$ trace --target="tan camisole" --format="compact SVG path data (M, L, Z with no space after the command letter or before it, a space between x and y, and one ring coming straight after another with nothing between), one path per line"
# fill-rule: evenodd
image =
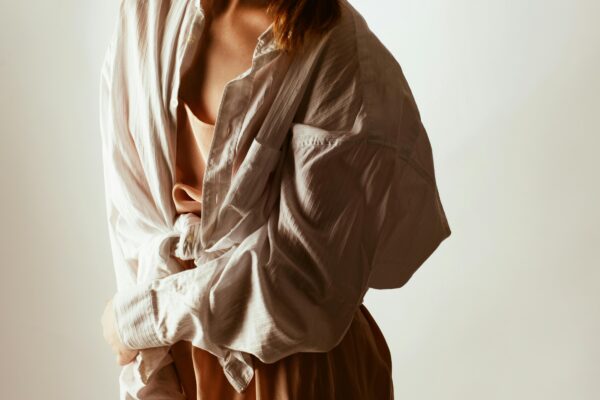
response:
M186 117L178 133L177 142L176 169L176 179L172 189L172 197L178 213L186 213L191 212L201 216L201 208L203 177L214 130L214 125L207 123L196 117L186 103L182 102L180 107L183 107Z

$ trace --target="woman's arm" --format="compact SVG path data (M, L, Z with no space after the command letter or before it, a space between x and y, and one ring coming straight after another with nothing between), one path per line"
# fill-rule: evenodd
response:
M101 70L99 93L100 97L99 110L107 224L114 271L118 290L124 290L142 282L161 277L177 271L178 264L173 260L165 259L164 255L173 233L169 232L166 218L159 211L151 196L150 190L130 128L130 120L128 96L128 76L124 75L122 65L128 61L126 10L127 2L121 2L117 22L112 33ZM122 368L120 375L120 399L183 399L179 383L166 349L128 353L118 342L118 336L113 332L107 332L109 339L123 354L123 363L135 353L136 359ZM103 319L105 327L109 329L114 315L111 301L106 307Z
M271 363L295 352L326 352L339 343L350 324L354 313L368 288L369 280L375 261L383 255L388 263L395 255L398 268L412 268L401 273L409 277L445 237L445 221L434 184L388 146L370 142L364 135L320 142L297 140L295 148L287 154L283 168L279 202L266 224L250 235L235 249L206 264L117 294L115 300L118 327L127 346L138 349L174 343L179 340L189 340L195 345L217 354L229 349L251 353L264 362ZM414 248L418 256L410 253L412 248L403 246L420 228L434 234L420 238L427 241ZM316 136L318 128L305 125L294 127L301 135ZM381 232L393 233L394 237L382 237ZM392 254L394 244L399 251ZM407 264L403 260L419 260Z

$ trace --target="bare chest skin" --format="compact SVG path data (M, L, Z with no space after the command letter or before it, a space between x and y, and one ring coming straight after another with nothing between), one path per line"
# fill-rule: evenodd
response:
M192 113L203 122L214 125L218 115L219 107L226 83L251 67L253 54L259 35L266 30L273 20L266 13L264 8L250 8L245 6L237 8L233 11L226 11L211 18L207 17L203 32L197 45L192 64L181 78L181 85L179 93L180 99L187 104Z

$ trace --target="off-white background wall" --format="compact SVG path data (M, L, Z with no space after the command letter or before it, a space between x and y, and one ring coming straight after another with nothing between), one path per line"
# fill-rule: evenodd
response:
M396 398L406 400L532 400L592 400L600 398L600 271L599 252L600 194L597 157L600 149L600 26L600 2L592 0L483 1L479 0L381 1L353 0L374 31L399 60L412 87L433 145L440 192L453 233L402 290L368 293L366 301L392 347ZM117 1L34 0L26 2L0 1L0 179L2 195L0 242L2 273L0 284L1 330L0 399L116 400L118 367L102 337L99 320L104 305L115 289L104 213L98 111L99 67L116 14Z

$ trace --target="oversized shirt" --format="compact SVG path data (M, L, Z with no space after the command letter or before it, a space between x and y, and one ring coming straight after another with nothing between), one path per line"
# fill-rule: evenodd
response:
M255 137L270 108L275 107L281 118L289 112L293 91L278 105L273 102L285 74L286 56L274 43L273 24L259 36L250 67L225 85L204 174L201 216L177 212L170 193L174 183L178 94L180 77L189 65L205 19L199 0L123 0L102 68L100 90L100 118L108 228L117 288L113 301L118 333L125 345L140 351L135 360L123 367L120 376L121 399L183 399L168 350L170 345L183 339L217 356L229 381L238 392L244 391L253 376L252 355L269 364L297 352L328 352L341 341L368 288L400 288L451 233L436 186L431 146L416 104L399 63L371 31L362 16L345 0L341 0L342 18L322 40L322 46L297 109L281 146ZM195 267L183 270L175 258L194 260Z

